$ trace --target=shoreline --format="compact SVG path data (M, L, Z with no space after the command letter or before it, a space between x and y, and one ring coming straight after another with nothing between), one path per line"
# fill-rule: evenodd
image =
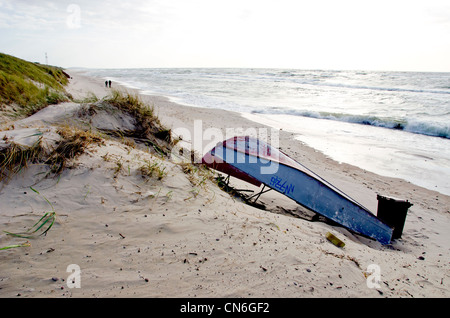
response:
M354 234L340 226L296 217L286 211L299 205L273 191L263 195L260 200L267 206L265 211L245 204L221 190L211 182L193 185L179 165L168 160L158 162L166 168L167 176L162 180L143 181L138 165L144 160L161 160L138 149L134 149L114 140L105 140L104 145L92 147L56 180L46 179L38 181L41 167L33 165L2 186L0 193L2 229L12 231L22 228L48 208L48 204L29 189L30 184L53 205L58 217L54 227L44 236L31 240L31 246L1 251L3 259L0 265L0 297L233 297L237 298L362 297L449 297L450 221L450 197L414 185L403 180L380 176L347 164L341 164L294 139L295 134L283 130L278 132L280 149L376 213L377 193L407 200L414 204L409 210L402 238L384 246L377 242ZM234 129L268 129L268 127L248 120L235 112L178 105L164 97L141 95L143 101L153 106L162 124L175 131L184 132L183 140L187 145L194 133L215 132L224 136ZM46 130L70 118L71 103L53 106L22 121L20 127L37 125L38 129ZM91 92L100 99L109 93L103 82L68 70L72 78L66 90L80 100ZM74 264L81 268L81 288L69 288L67 267ZM345 247L340 248L330 243L325 236L329 231L345 242ZM373 265L380 269L379 285L370 280ZM54 115L58 109L67 110L66 115L46 121L45 114ZM1 233L0 247L14 243L14 239ZM212 140L205 138L199 148L208 150ZM232 186L249 186L232 178ZM129 88L117 88L138 93Z

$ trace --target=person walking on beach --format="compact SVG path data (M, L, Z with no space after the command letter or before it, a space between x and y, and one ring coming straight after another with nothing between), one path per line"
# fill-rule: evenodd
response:
M111 80L109 80L109 88L111 88Z
M108 81L105 81L105 87L108 87Z

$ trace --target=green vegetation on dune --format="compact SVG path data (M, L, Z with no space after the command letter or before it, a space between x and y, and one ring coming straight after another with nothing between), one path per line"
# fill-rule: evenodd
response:
M49 105L60 103L69 99L69 94L65 91L64 87L68 82L67 74L61 68L47 65L43 65L26 61L0 52L0 111L4 109L3 105L13 105L14 111L8 115L17 116L28 116Z

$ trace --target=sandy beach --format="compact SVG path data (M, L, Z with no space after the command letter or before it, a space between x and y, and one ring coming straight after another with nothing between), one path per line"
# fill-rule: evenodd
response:
M179 146L191 148L195 136L203 135L203 143L197 145L199 150L207 150L212 141L205 137L205 132L215 132L227 137L240 131L268 131L280 136L277 141L281 150L339 188L375 213L377 209L377 193L406 200L414 205L409 209L402 237L387 246L352 233L345 228L320 221L301 218L296 215L299 208L295 202L273 191L263 195L260 200L266 207L266 211L250 206L223 191L209 179L187 175L178 161L165 159L116 139L106 138L102 144L93 144L57 178L43 178L42 165L31 165L9 180L0 182L0 230L12 232L23 230L33 225L49 208L48 199L56 213L56 222L46 235L27 240L31 246L0 250L0 297L264 297L287 298L320 297L356 297L421 298L450 296L450 197L401 180L380 176L351 165L338 163L295 139L295 133L283 129L273 132L271 128L246 119L240 113L179 105L164 97L141 95L142 100L153 106L161 122L182 138ZM18 129L36 129L42 132L50 132L58 125L70 125L81 103L64 103L48 107L26 119L1 123L0 139ZM100 99L108 95L112 89L105 87L104 81L84 76L80 71L66 70L72 76L67 91L76 99L83 99L93 94ZM163 179L143 178L139 168L146 162L156 162L166 173ZM1 232L0 247L27 241ZM346 244L341 248L333 245L324 236L330 231ZM256 189L232 177L230 183L238 188ZM132 91L113 82L112 87L121 90Z

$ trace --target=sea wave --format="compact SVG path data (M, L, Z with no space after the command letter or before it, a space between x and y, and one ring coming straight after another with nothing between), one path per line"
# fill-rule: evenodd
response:
M390 129L401 130L412 133L444 138L450 139L450 126L447 124L431 123L414 119L397 118L387 117L381 117L369 115L359 115L342 113L320 112L301 110L293 110L273 109L273 107L269 113L267 110L253 110L252 113L257 114L279 114L297 116L319 119L331 120L378 127Z
M429 94L450 94L450 90L434 89L431 88L427 89L412 88L400 87L391 87L375 86L359 85L344 83L339 83L323 82L319 80L315 79L309 79L305 80L292 81L300 85L307 85L324 87L335 88L349 89L362 90L379 91L392 92L396 92L415 93L420 94L424 93Z

